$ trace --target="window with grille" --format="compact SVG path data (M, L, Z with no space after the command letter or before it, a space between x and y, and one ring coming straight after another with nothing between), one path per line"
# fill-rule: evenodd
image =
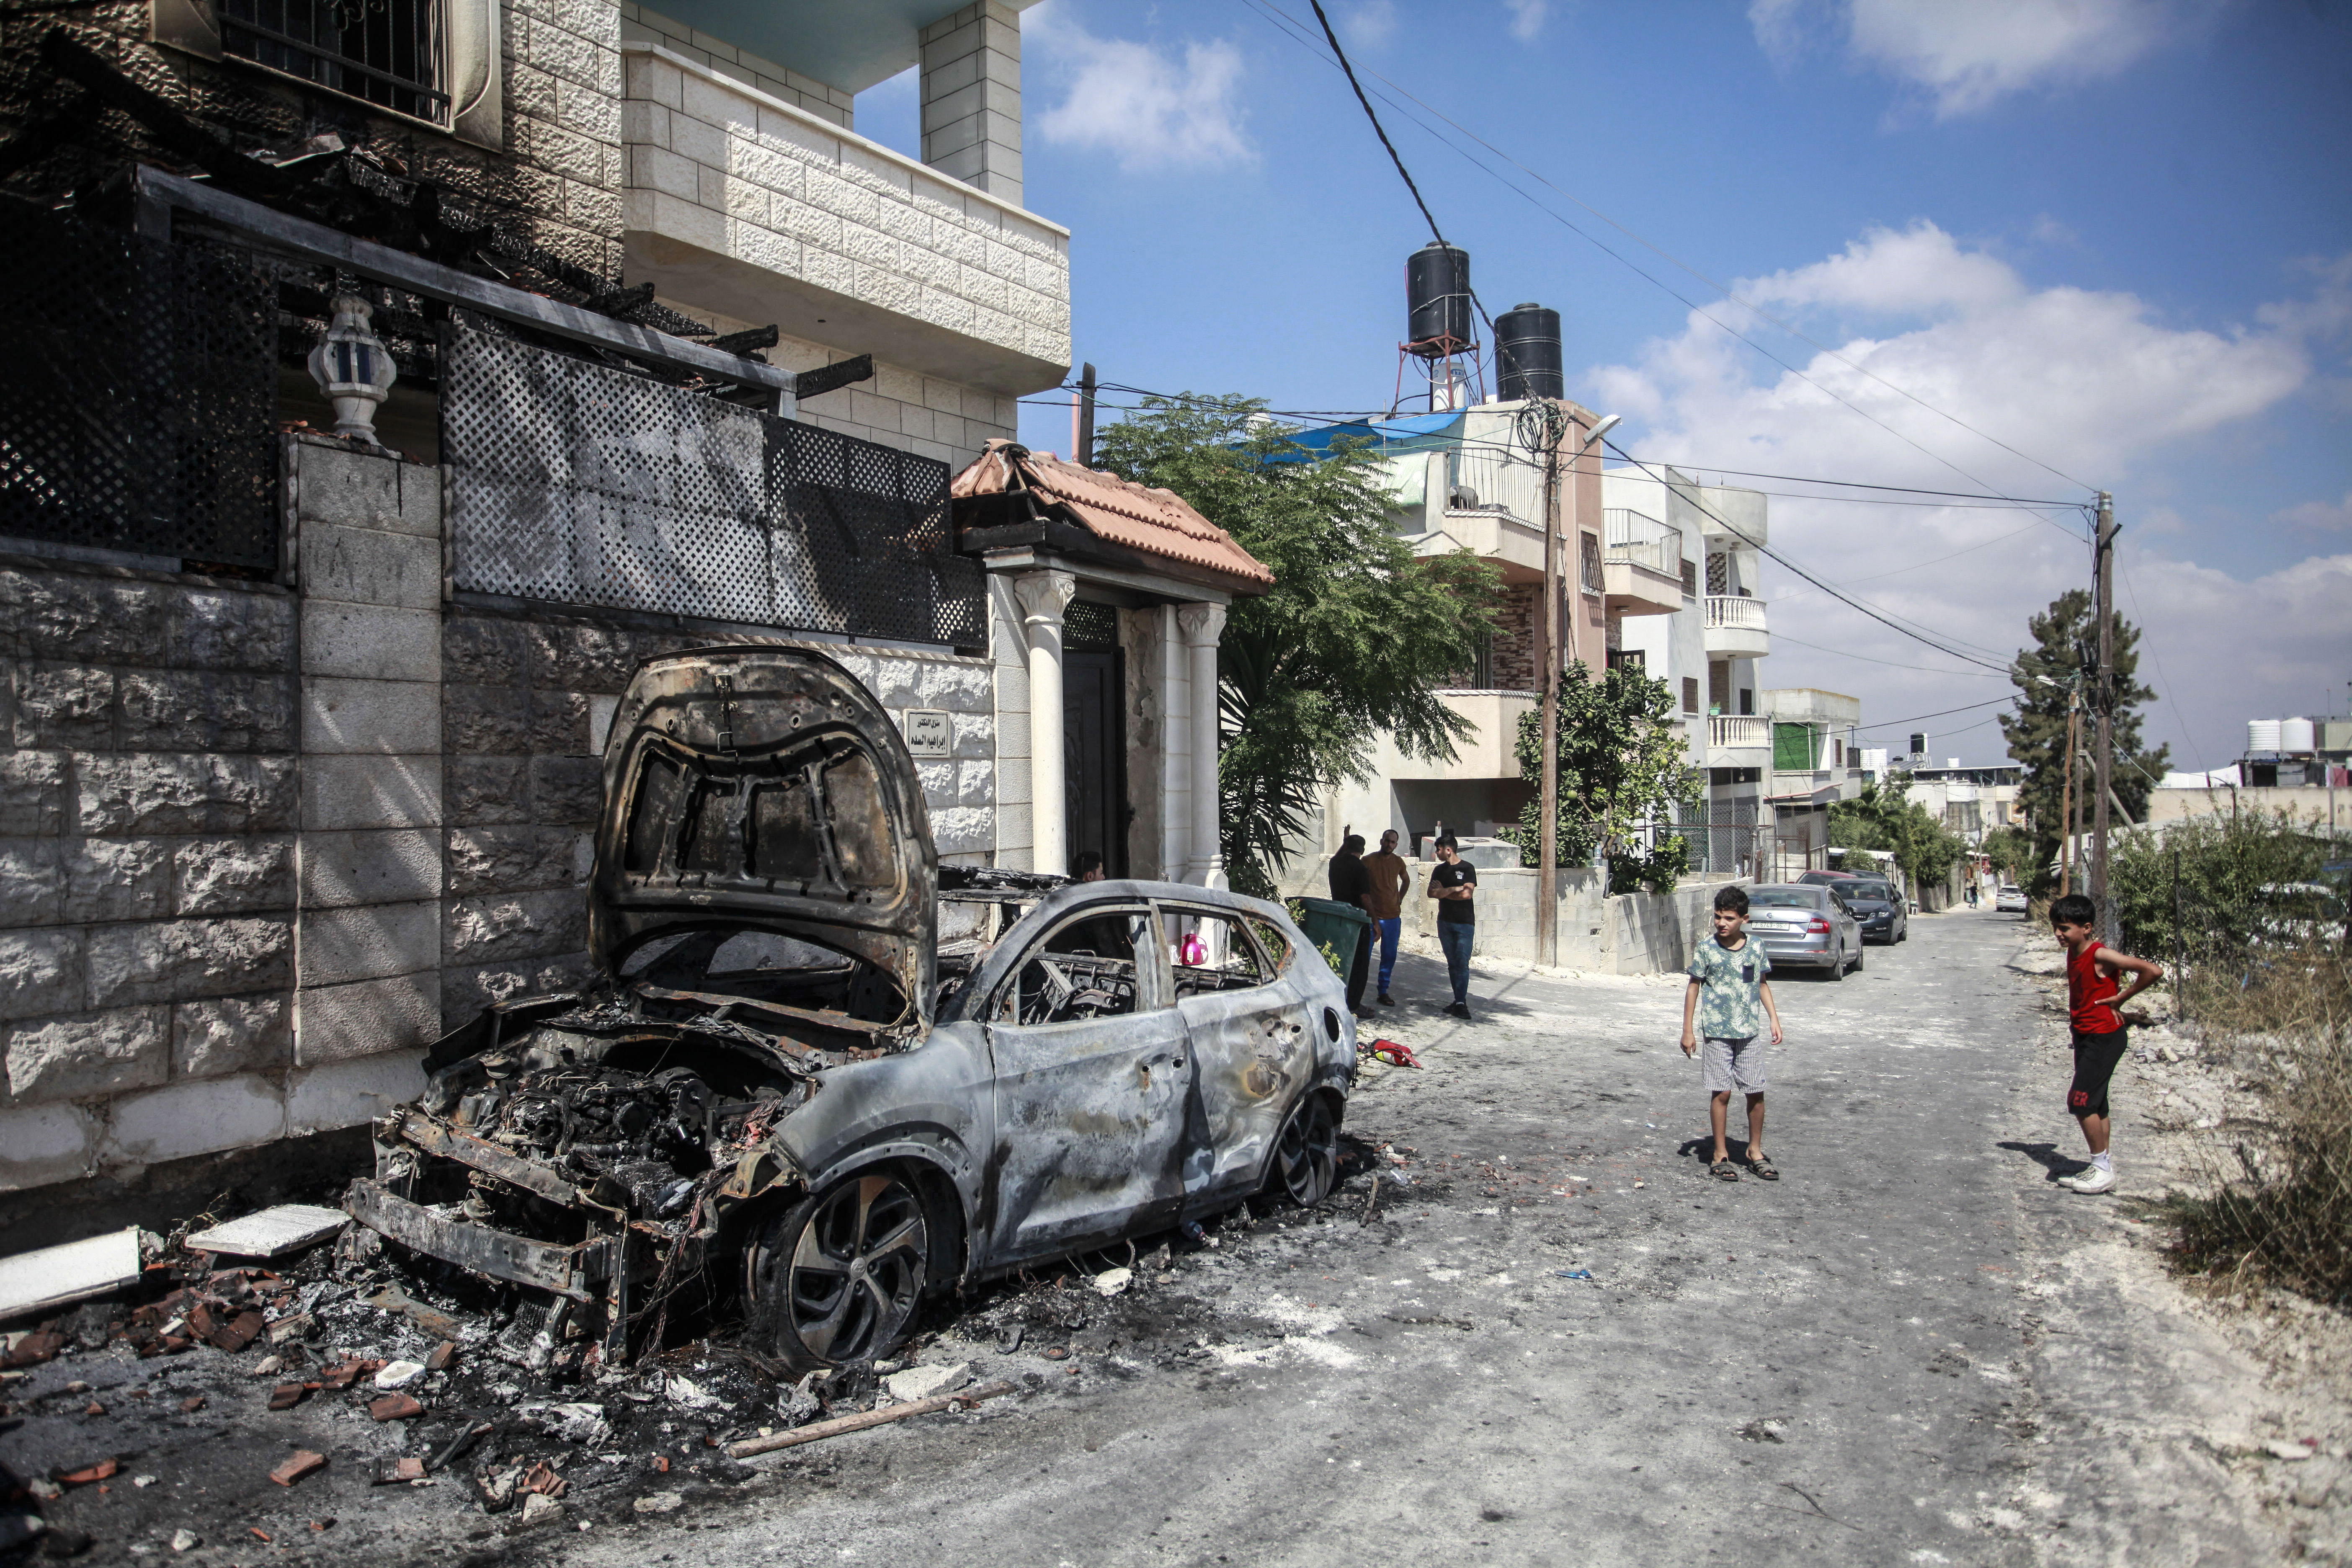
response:
M1603 591L1602 556L1599 536L1591 532L1580 532L1581 588L1585 594L1601 595Z
M1699 682L1696 677L1684 677L1681 681L1682 698L1682 708L1685 712L1695 714L1699 711Z
M219 16L225 52L409 116L446 126L449 122L451 100L445 75L446 0L222 0Z
M1706 577L1707 592L1710 595L1722 596L1731 594L1729 576L1729 557L1722 553L1710 553L1706 560Z
M1645 674L1645 649L1607 649L1606 658L1607 668L1611 669L1625 668L1639 674Z
M1696 596L1697 593L1697 563L1686 558L1680 563L1683 593L1686 595Z

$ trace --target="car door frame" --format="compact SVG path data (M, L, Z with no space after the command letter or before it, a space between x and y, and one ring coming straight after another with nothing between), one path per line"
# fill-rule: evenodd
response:
M1321 1074L1314 1001L1296 981L1300 957L1296 948L1279 963L1253 929L1248 911L1204 900L1163 895L1154 899L1160 922L1171 914L1222 919L1254 954L1263 979L1256 986L1179 997L1171 968L1169 994L1185 1025L1192 1064L1187 1118L1184 1209L1188 1218L1246 1195L1262 1184L1283 1123L1301 1094L1316 1087Z
M1129 885L1105 883L1098 897L1044 902L1008 931L979 975L970 1005L988 1046L992 1138L974 1218L974 1251L987 1271L1066 1254L1171 1223L1181 1206L1192 1055L1161 950L1153 900ZM1114 912L1139 914L1150 933L1137 948L1137 1009L1131 1014L1035 1026L1003 1023L993 1016L1004 986L1014 984L1036 947L1072 922ZM1118 1175L1127 1178L1124 1187L1104 1188L1099 1206L1087 1207L1083 1189ZM1148 1124L1129 1130L1139 1103L1150 1109Z

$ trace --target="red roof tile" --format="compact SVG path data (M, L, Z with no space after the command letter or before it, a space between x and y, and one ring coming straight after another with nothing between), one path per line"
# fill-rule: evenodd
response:
M1042 505L1056 506L1101 539L1143 552L1206 568L1269 588L1274 580L1271 571L1171 490L1139 486L1111 473L1087 468L1001 438L989 441L983 455L953 478L950 493L958 497L1000 494L1025 488L1034 492Z

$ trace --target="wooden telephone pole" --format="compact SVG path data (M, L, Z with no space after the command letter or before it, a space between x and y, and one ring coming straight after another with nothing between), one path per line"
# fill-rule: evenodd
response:
M2116 532L2111 492L2098 492L2095 539L2095 601L2097 618L2097 669L2092 690L2095 720L2094 824L2089 891L2096 908L2101 941L2112 944L2120 942L2120 933L2109 887L2108 841L2113 763L2112 715L2115 703L2113 564Z

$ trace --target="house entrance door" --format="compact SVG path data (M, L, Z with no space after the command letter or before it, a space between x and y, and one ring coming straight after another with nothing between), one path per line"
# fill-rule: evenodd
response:
M1092 849L1103 854L1107 876L1116 879L1127 876L1127 804L1119 653L1115 649L1066 651L1064 669L1066 843L1071 866L1082 851Z

